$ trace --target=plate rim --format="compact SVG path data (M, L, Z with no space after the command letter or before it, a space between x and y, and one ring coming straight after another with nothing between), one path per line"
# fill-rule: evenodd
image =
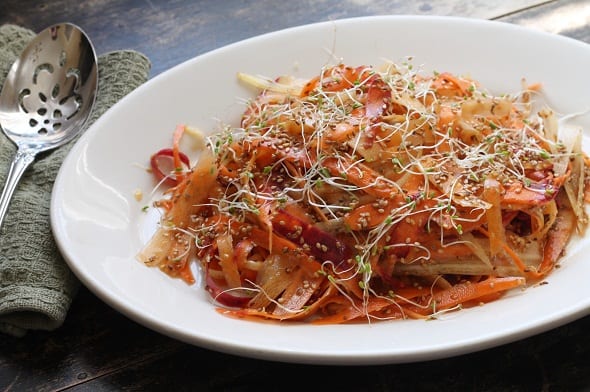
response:
M538 334L570 322L590 313L590 302L572 307L566 315L540 325L525 327L492 339L474 340L460 347L427 349L419 352L407 353L368 353L352 357L340 354L293 352L287 352L274 348L256 348L237 345L209 337L189 335L168 328L149 315L127 308L113 297L111 293L104 290L96 279L85 274L80 265L71 259L56 212L59 208L57 198L60 194L59 186L62 182L63 170L60 168L51 197L51 226L59 249L69 267L80 281L93 293L115 310L146 327L186 343L229 354L259 359L298 363L349 365L406 363L457 356L501 345ZM186 60L154 77L130 93L115 105L115 107L140 95L154 83L169 77L177 70L183 67L187 67L209 56L213 56L222 51L232 50L236 46L244 45L276 35L297 33L300 29L317 28L358 22L365 23L375 20L424 20L468 24L472 26L489 25L504 29L512 29L530 34L540 34L548 39L556 39L576 45L580 45L586 50L590 49L589 45L571 38L535 30L529 28L500 21L450 16L394 15L378 15L346 18L294 26L244 39L215 49ZM94 124L81 136L65 159L62 168L70 165L91 135L102 124L101 120L114 109L110 108Z

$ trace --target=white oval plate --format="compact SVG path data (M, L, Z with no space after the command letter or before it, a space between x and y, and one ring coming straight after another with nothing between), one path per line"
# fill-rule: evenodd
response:
M189 124L204 130L215 130L219 120L236 122L244 107L241 100L251 97L253 92L236 82L238 71L272 77L288 74L312 78L323 66L340 58L349 65L379 65L386 59L400 62L412 55L414 65L424 65L425 69L469 74L495 93L518 91L523 77L532 82L542 82L553 108L562 113L582 112L590 106L590 47L583 43L502 23L443 17L385 16L347 19L293 28L245 40L192 59L156 77L130 94L100 118L76 144L63 164L55 183L51 207L52 228L60 249L72 270L87 287L108 304L130 318L156 331L191 344L232 354L277 361L320 364L376 364L420 361L452 356L484 349L527 337L582 317L590 311L590 261L583 254L590 252L590 243L584 239L571 244L560 268L547 279L549 284L527 289L490 304L449 314L436 321L395 321L361 325L318 326L286 323L279 324L245 321L224 317L216 312L200 281L195 286L188 286L136 261L135 255L155 230L157 215L141 212L155 183L144 169L151 153L170 145L172 131L177 123ZM577 123L590 130L590 116L576 117ZM138 188L147 195L139 202L133 197Z

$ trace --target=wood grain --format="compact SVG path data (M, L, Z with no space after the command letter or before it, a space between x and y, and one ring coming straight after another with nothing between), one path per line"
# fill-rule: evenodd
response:
M523 391L580 390L590 384L590 362L586 359L590 348L590 317L516 343L457 357L426 362L396 365L343 367L335 366L314 366L263 361L222 354L184 344L143 328L106 306L84 288L75 301L69 318L60 330L50 333L33 333L21 340L0 339L0 390L57 390L72 388L77 391L130 390L172 390L177 391L274 390L284 385L286 390L304 390L314 380L314 389L367 391L414 390L432 391L444 384L446 390L497 391Z
M574 1L565 1L549 2L536 7L529 8L523 11L498 18L500 21L517 24L525 27L553 34L557 34L565 36L590 44L590 1L586 0L578 0Z
M197 1L177 0L166 1L148 0L91 0L81 2L77 0L61 0L41 2L26 0L3 0L0 23L12 22L38 31L51 24L67 21L80 25L91 37L99 54L114 50L131 48L145 53L153 62L152 76L157 74L195 56L222 46L265 33L304 24L359 16L401 14L432 15L448 15L489 19L497 18L518 10L528 9L544 2L537 0L504 0L492 2L482 0L470 1L446 0L417 2L381 0L324 0L284 1L278 7L275 0L227 0L221 1L201 0Z

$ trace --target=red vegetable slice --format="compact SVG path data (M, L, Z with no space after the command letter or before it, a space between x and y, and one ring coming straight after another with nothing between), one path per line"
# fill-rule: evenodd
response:
M157 180L162 182L166 185L171 186L175 186L179 183L179 179L175 172L184 171L190 168L190 160L187 155L181 152L178 152L180 160L184 167L175 167L174 162L174 150L170 148L164 148L153 154L150 159L150 163L152 171Z
M236 307L241 308L245 307L247 303L251 300L251 296L244 295L238 290L233 290L229 291L221 288L210 275L207 269L206 278L206 289L214 300L223 305L231 307Z
M272 223L272 229L284 237L298 244L304 245L308 253L314 256L316 260L325 261L330 261L338 266L349 260L352 256L353 252L345 243L339 240L332 234L322 230L281 209L273 212Z

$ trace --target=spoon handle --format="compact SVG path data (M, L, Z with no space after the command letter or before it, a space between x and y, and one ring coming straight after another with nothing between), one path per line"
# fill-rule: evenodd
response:
M0 197L0 229L1 227L12 196L17 185L26 169L35 159L36 151L25 150L25 151L19 149L16 153L9 169L4 188Z

